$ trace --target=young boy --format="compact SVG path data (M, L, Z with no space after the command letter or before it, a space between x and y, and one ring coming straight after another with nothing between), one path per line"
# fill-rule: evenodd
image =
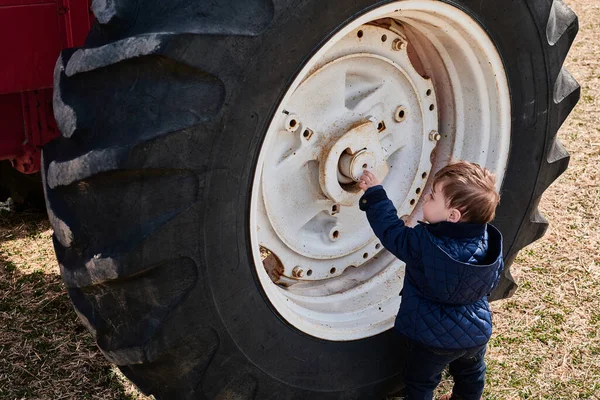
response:
M366 170L358 184L365 193L359 201L360 209L366 212L371 227L385 248L407 264L400 308L395 323L396 330L404 337L407 344L404 373L406 400L432 399L434 390L441 380L441 373L447 365L454 380L452 395L445 395L442 399L480 400L484 387L486 366L484 360L487 344L492 332L492 317L487 298L496 285L503 269L502 237L499 231L488 223L494 218L500 195L495 191L495 177L489 171L469 162L461 161L444 167L434 176L432 193L426 196L423 209L425 223L421 222L414 228L407 227L397 215L397 211L374 175Z

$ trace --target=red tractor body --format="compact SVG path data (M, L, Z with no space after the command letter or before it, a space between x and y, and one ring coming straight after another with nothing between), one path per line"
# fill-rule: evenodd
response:
M94 16L89 11L89 0L0 0L0 48L4 56L0 66L0 160L10 160L15 168L23 173L36 173L40 167L41 147L59 134L53 117L52 104L53 68L60 52L63 48L82 46Z

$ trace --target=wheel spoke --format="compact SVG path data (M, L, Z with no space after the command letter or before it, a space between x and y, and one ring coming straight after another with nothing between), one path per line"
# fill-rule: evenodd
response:
M344 91L345 103L346 108L357 113L368 111L379 103L383 103L387 90L381 78L371 74L367 74L363 71L359 72L346 71Z
M420 137L422 133L418 132L416 134L409 132L405 132L404 130L400 130L396 132L390 133L386 135L380 139L381 146L384 151L385 156L384 160L386 160L392 155L396 152L408 146L409 147L419 140L423 140Z
M290 100L289 105L289 109L300 116L306 127L308 127L325 135L330 131L333 124L340 119L341 115L347 112L345 102L346 80L344 74L331 73L325 69L324 73L313 75L305 81ZM305 100L310 98L310 102Z

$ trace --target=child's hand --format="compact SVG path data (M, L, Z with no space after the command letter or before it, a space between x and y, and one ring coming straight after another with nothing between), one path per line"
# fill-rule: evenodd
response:
M365 170L362 176L359 181L359 187L364 191L365 191L369 188L375 186L380 185L380 183L376 176L374 174L367 170Z

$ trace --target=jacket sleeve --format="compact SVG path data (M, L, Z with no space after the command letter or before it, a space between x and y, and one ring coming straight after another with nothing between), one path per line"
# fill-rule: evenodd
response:
M503 271L505 266L503 257L500 257L499 264L499 266L496 273L495 280L488 296L488 298L498 285L501 279Z
M398 258L403 261L412 261L420 258L421 253L419 236L415 230L406 226L402 220L397 216L397 211L381 185L379 185L368 189L359 201L359 205L360 209L366 212L367 218L372 229L383 245L388 250Z

